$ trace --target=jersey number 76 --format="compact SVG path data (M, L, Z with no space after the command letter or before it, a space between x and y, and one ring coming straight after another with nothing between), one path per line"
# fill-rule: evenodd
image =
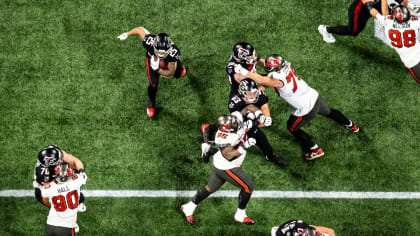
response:
M286 78L287 83L290 83L293 79L293 93L295 93L297 89L297 85L296 80L300 80L299 76L298 78L295 72L292 67L291 65L290 67L290 72Z

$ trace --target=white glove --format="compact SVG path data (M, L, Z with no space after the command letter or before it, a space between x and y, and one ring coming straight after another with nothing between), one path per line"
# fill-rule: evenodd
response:
M238 73L244 76L247 76L247 74L249 71L241 66L240 64L236 64L234 67L235 74L236 73Z
M124 33L118 36L119 39L122 40L126 40L128 37L127 31L126 33Z
M256 117L254 113L249 111L246 116L248 120L255 120Z
M253 126L253 121L252 120L248 120L243 124L245 124L245 128L247 129L251 129Z
M272 124L272 120L271 117L268 117L264 115L260 115L259 118L260 122L265 126L270 126Z
M375 17L381 25L384 25L385 23L386 17L382 15L379 13L377 13Z
M249 138L243 145L245 149L248 149L252 146L256 144L256 139L252 138Z
M155 71L159 70L159 66L160 58L155 56L153 56L150 60L151 63L150 64L151 68ZM155 59L155 58L157 58L156 62Z

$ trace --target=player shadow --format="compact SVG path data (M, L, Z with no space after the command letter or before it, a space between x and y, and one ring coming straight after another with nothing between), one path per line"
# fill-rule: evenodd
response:
M353 54L357 57L360 57L364 59L369 61L373 61L376 64L384 65L388 66L392 68L393 67L397 64L399 63L399 61L389 56L383 56L383 54L378 53L375 48L368 48L364 46L353 44L355 43L352 43L348 44L337 44L337 46ZM397 53L393 51L392 51L391 53ZM382 43L379 40L378 43Z

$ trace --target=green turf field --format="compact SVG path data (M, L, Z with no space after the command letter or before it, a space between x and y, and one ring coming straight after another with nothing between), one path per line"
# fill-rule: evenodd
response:
M0 0L0 161L0 189L32 189L32 175L37 153L46 145L53 143L82 160L89 178L84 189L195 190L206 184L210 166L200 162L201 124L211 122L227 110L229 87L225 67L234 44L240 41L252 43L260 56L265 57L272 53L280 53L292 64L297 74L319 92L331 106L340 110L361 127L361 132L355 134L320 116L304 128L326 152L325 156L313 162L303 161L301 148L285 128L291 108L270 89L266 89L274 125L263 129L277 153L289 161L289 167L283 170L263 160L261 151L255 147L248 152L243 168L254 181L257 190L375 191L420 192L419 136L420 130L420 86L415 82L394 51L373 37L373 20L357 38L337 37L336 44L325 44L317 30L319 24L346 24L349 0L331 1L324 0L290 1L223 1L219 0L187 1L104 1ZM196 210L197 226L188 226L179 208L188 198L86 198L87 212L78 214L82 235L269 235L271 227L293 218L302 219L312 224L333 227L338 235L392 235L420 235L420 200L251 199L247 209L248 215L256 220L256 226L248 227L232 222L238 199L211 198L204 201ZM160 111L156 118L150 119L146 115L148 81L145 66L144 50L138 37L132 36L125 41L118 40L117 35L142 25L152 33L167 32L181 50L181 60L187 68L187 76L180 79L161 79L157 100ZM0 235L43 235L48 210L32 198L0 198ZM228 184L222 190L236 189Z

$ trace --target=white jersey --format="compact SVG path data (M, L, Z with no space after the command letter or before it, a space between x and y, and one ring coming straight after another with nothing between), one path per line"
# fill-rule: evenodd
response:
M74 228L76 225L80 194L80 187L86 183L87 177L84 173L82 174L77 174L75 175L64 183L59 184L54 181L50 183L44 185L41 190L41 193L44 198L48 198L51 205L47 221L47 224L55 226L59 226L69 228Z
M405 24L401 24L394 22L391 16L387 16L385 22L384 29L385 37L386 35L387 44L394 48L396 50L405 66L408 68L412 68L420 62L420 43L419 36L420 22L418 17L413 17Z
M275 87L275 90L279 96L286 100L293 108L292 114L295 116L303 116L309 113L313 108L319 95L317 91L309 86L306 82L298 77L297 76L289 62L285 61L285 67L279 72L272 72L267 75L270 77L282 81L284 85L283 87Z
M237 132L233 133L225 132L218 130L216 133L215 143L218 148L225 147L229 144L236 149L246 141L247 136L245 132L245 128L240 128ZM245 152L235 159L231 161L227 160L222 154L220 150L213 156L213 165L217 168L221 170L225 170L240 167L243 162L245 158L246 152Z

